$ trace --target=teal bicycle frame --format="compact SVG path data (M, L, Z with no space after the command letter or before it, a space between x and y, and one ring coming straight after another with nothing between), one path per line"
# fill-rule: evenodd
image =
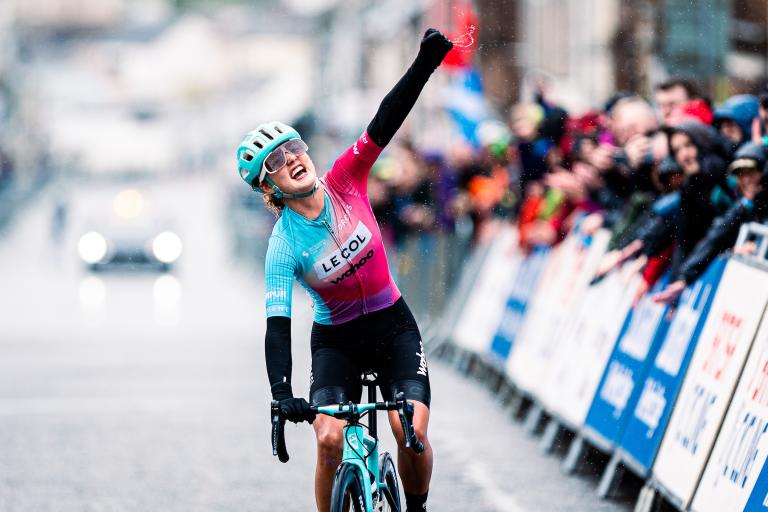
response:
M379 480L379 445L378 440L365 432L362 424L346 424L343 435L344 441L342 463L350 463L358 468L364 495L366 512L373 512L373 494L380 494L387 486L386 482ZM351 409L349 405L317 407L317 413L334 416L340 412L349 413ZM354 405L359 415L371 411L375 416L376 403ZM376 417L371 415L370 419Z
M412 421L414 411L413 404L405 400L403 393L398 393L395 401L376 402L376 394L375 381L365 380L364 384L368 387L368 397L369 403L361 404L350 403L337 405L312 407L313 412L347 420L343 432L344 445L340 467L353 466L359 478L364 501L365 512L374 512L373 496L378 496L379 500L385 498L385 491L397 494L398 489L389 489L386 480L386 476L382 477L379 470L379 443L377 437L377 421L376 410L397 411L405 438L405 447L413 449L417 453L424 452L424 446L416 435ZM283 463L288 462L289 458L285 443L284 430L285 420L281 417L278 402L272 401L272 439L273 453ZM366 433L360 419L368 413L368 433Z

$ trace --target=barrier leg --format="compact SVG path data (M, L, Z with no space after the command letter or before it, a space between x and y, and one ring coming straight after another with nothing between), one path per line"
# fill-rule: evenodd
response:
M451 343L446 343L445 360L450 365L456 365L459 357L460 356L460 352L458 348L455 344Z
M473 355L472 362L472 366L471 370L470 375L481 384L485 384L488 378L489 374L489 368L485 363L482 358L478 357L477 355Z
M503 385L499 391L498 397L500 402L503 407L507 407L511 406L512 402L516 395L516 391L514 387L502 377L503 381Z
M425 343L425 350L428 357L438 359L444 361L448 361L448 343L443 340L432 338L430 342Z
M494 379L491 386L491 391L496 395L500 394L505 386L506 382L505 377L502 371L497 370L494 375Z
M659 510L661 501L654 488L646 484L641 490L633 512L655 512Z
M511 412L511 416L514 421L519 421L522 417L525 407L525 399L522 393L516 392L510 399L509 405Z
M598 486L597 491L598 497L602 499L611 498L615 496L624 474L625 470L618 455L614 453L611 458L604 471Z
M456 361L456 367L458 372L465 375L469 375L471 371L473 364L472 360L474 356L470 353L462 350L459 354Z
M534 403L529 410L527 415L525 419L524 427L527 432L532 435L536 434L538 431L543 418L544 414L543 408L538 404Z
M474 376L477 381L481 384L487 386L492 377L492 368L489 367L483 359L479 357L475 357L475 361Z
M557 440L562 430L561 425L553 418L551 418L546 425L540 444L540 448L544 454L551 453L554 449Z
M475 354L471 354L470 359L470 366L468 371L468 375L476 380L482 381L482 376L485 375L483 362L480 357Z
M563 472L567 474L572 474L579 471L582 468L587 449L588 448L584 439L581 435L577 435L573 440L570 446L566 457L563 462L562 467Z

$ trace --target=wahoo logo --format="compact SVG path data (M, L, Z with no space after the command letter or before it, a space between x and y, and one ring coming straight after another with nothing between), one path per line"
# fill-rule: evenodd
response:
M356 263L355 263L345 272L340 276L332 280L332 284L338 284L345 279L353 274L369 260L374 256L374 251L372 248L367 254Z
M415 355L420 358L419 368L416 373L426 377L428 372L427 363L424 351L423 343L424 342L420 341L420 351Z
M353 233L340 246L340 248L328 256L316 262L313 267L320 280L324 280L341 269L348 265L349 261L362 252L371 241L372 235L369 229L360 221Z

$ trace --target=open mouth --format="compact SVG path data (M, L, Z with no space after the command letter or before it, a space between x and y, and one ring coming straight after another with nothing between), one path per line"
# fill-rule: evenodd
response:
M299 165L292 171L291 176L292 179L296 179L298 180L303 178L307 173L306 169L303 166Z

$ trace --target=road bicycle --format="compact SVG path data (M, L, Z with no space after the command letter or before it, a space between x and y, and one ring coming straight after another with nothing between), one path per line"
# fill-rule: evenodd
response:
M420 454L425 448L415 433L412 421L414 411L413 404L405 400L403 393L398 393L393 401L376 402L376 377L372 374L365 374L362 378L368 392L368 403L360 404L350 403L321 407L311 407L314 412L346 420L343 430L344 443L342 460L336 472L332 489L331 512L345 512L350 504L355 512L375 512L384 511L401 512L398 476L391 455L386 452L379 454L376 410L397 411L405 437L405 446ZM284 434L285 419L281 416L277 402L273 400L271 409L273 454L283 463L289 461ZM368 415L368 425L362 424L361 419Z

